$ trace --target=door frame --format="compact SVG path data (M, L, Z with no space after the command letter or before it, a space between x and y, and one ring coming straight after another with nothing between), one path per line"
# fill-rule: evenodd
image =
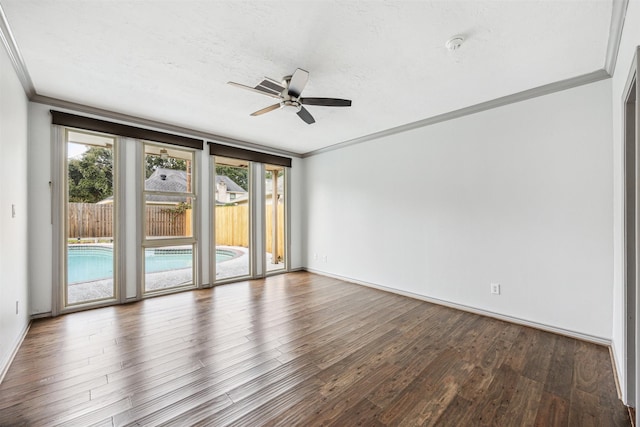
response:
M640 280L639 268L640 264L640 196L640 154L640 84L637 80L637 73L640 68L638 62L640 58L640 47L637 47L622 98L623 132L624 143L623 147L624 195L624 209L623 261L624 267L623 302L624 320L623 325L624 345L623 370L625 377L625 387L623 395L626 404L636 407L640 393L637 375L640 355L638 333L639 328L637 310L640 305L639 300L638 284Z

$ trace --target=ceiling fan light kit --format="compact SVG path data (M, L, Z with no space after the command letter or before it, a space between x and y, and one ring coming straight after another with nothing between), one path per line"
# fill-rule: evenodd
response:
M228 84L237 87L274 98L280 101L276 104L266 107L251 114L251 116L258 116L277 109L286 108L295 111L300 118L308 124L315 123L315 119L303 105L308 105L334 107L348 107L352 104L351 100L334 98L302 98L301 94L307 84L309 77L309 72L299 68L291 75L283 77L281 83L265 76L264 80L254 87L248 86L230 81Z

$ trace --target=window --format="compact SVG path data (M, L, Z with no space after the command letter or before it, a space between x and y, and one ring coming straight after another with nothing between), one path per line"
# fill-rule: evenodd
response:
M212 177L215 193L215 205L213 210L215 253L215 272L214 281L218 283L243 277L262 277L267 274L288 271L287 200L286 194L288 175L288 170L291 166L292 159L210 142L209 147L213 160L211 169L215 171Z
M144 277L143 293L147 294L179 288L195 286L194 274L196 247L196 234L194 228L194 212L196 201L194 173L195 152L189 149L146 142L144 146L144 182L143 191L144 227L143 250L144 254L142 258Z
M286 256L285 251L287 246L285 239L286 212L285 205L285 174L286 170L283 166L265 165L265 191L264 195L265 211L265 234L266 250L265 254L266 258L266 268L267 272L286 270Z
M214 162L216 193L216 197L213 202L215 239L215 281L248 276L251 272L251 238L250 234L251 222L249 201L251 192L249 162L242 160L216 156Z

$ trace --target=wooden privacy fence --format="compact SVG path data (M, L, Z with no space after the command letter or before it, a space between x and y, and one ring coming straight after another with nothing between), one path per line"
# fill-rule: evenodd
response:
M284 206L278 203L277 220L277 251L276 256L280 258L284 259L284 249L285 245L284 238ZM272 223L273 225L272 217L273 211L271 206L266 206L266 251L271 253L272 249Z
M113 237L113 204L68 203L68 238L90 238Z
M68 203L68 238L104 238L113 236L113 204ZM237 205L235 206L215 206L215 217L216 245L249 247L249 218L248 205ZM187 213L178 211L171 206L161 206L151 205L146 207L147 229L147 236L183 236L188 232L190 227L187 223ZM277 256L284 257L284 205L278 205L278 222L277 226L278 234ZM272 245L272 219L273 211L272 206L266 206L266 250L271 253Z
M101 238L113 236L113 204L68 203L68 238ZM187 230L185 212L176 211L173 206L163 206L151 205L146 207L147 229L147 236L184 236Z
M236 206L217 206L215 210L215 225L216 245L221 246L235 246L248 247L249 243L249 222L248 205L238 205ZM278 207L278 226L277 224L278 235L277 256L284 258L284 206L279 204ZM272 244L272 206L266 206L266 248L267 252L271 252Z
M215 211L215 237L217 246L232 246L249 247L249 236L248 205L238 205L236 206L216 206Z
M185 211L177 211L174 205L162 206L148 205L146 208L146 235L151 237L164 236L185 236L187 231L186 220L187 215Z

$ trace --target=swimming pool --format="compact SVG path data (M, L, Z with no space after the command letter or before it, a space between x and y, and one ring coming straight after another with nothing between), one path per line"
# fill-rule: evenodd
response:
M93 281L113 277L113 249L109 247L74 245L68 247L68 257L67 280L69 284ZM145 267L146 273L150 273L189 268L193 266L193 258L191 249L162 248L158 249L145 249ZM216 249L216 264L236 257L236 252L230 250Z

